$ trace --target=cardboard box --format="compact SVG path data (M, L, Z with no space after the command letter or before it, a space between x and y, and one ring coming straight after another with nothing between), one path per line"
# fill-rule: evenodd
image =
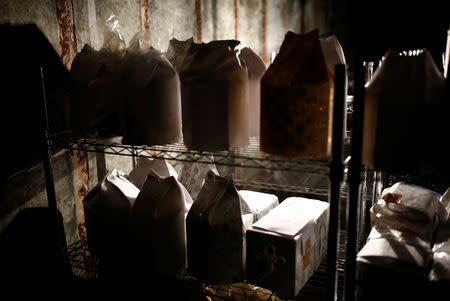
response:
M328 203L317 200L298 197L293 197L285 200L278 206L270 211L267 215L253 225L246 233L247 253L246 269L248 282L268 289L276 293L278 297L290 299L295 297L313 274L318 268L327 250L328 225L329 207Z

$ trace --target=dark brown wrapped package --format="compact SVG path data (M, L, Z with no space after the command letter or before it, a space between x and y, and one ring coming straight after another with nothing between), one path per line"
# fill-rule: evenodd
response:
M278 55L265 73L261 80L261 150L270 154L304 158L328 158L331 153L331 135L333 96L333 76L325 60L320 44L318 30L314 30L306 34L296 34L290 31L286 34Z
M181 141L182 136L181 123L181 111L180 84L178 74L164 55L158 50L151 48L148 50L130 50L125 54L120 72L122 91L122 101L123 143L137 145L162 145Z
M99 135L104 137L120 135L120 123L119 114L120 100L117 96L117 88L118 80L117 73L121 58L120 53L102 49L98 52L86 44L81 51L74 58L70 72L71 82L71 97L70 108L72 132L75 137L85 137L93 135Z
M222 40L199 44L192 44L182 64L180 73L183 117L183 134L184 142L188 148L206 151L216 151L245 146L249 144L248 74L240 64L236 48L240 41L233 40Z
M241 214L241 206L242 200L231 178L225 178L215 175L211 170L197 198L194 202L187 216L186 222L187 238L188 272L194 277L211 284L226 284L239 282L244 279L244 239L243 224Z
M138 275L153 274L160 277L174 278L186 268L186 242L185 219L186 208L185 207L185 197L191 198L184 193L184 189L174 176L162 177L153 172L149 174L137 198L134 206L132 210L133 222L133 234L136 235L135 243L136 243L135 255L139 264L137 267Z
M176 40L178 39L172 38L169 42L169 46L166 55L167 58L177 72L180 72L182 66L185 59L187 53L191 45L194 44L193 39L192 37L184 41Z
M140 191L128 180L123 172L113 169L104 178L83 200L83 204L86 223L86 232L90 252L99 260L99 275L101 279L114 280L124 279L124 275L129 275L135 265L135 257L131 250L132 240L130 236L130 224L131 212L135 199Z

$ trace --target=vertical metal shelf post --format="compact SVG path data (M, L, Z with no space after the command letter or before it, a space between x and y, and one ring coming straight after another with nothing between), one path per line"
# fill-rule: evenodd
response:
M354 107L353 118L352 138L351 151L351 160L349 168L349 193L347 219L347 242L346 255L345 278L345 284L344 291L345 301L352 301L355 299L356 277L356 264L358 229L360 194L360 188L362 164L362 143L363 129L364 107L365 94L364 79L364 71L363 66L359 59L355 59L355 87L353 109Z
M332 160L330 166L330 180L329 203L330 208L327 257L328 291L328 296L327 300L334 301L337 297L336 293L337 289L337 250L339 238L339 214L340 192L341 184L344 175L343 154L344 120L345 113L346 90L346 65L342 64L337 64L335 68L334 97L333 113Z
M54 181L51 164L51 149L49 143L49 128L48 121L47 104L45 86L44 72L42 66L39 66L39 74L37 73L39 80L38 80L41 91L41 109L42 123L41 127L42 145L41 151L43 162L44 173L45 177L47 198L48 202L48 206L51 212L54 212L54 223L56 231L56 235L55 240L56 244L60 249L63 247L63 243L61 240L61 233L59 233L59 229L61 229L60 220L58 214L56 195Z

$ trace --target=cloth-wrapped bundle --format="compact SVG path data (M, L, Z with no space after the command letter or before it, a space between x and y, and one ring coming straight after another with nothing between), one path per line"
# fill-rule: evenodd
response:
M140 274L144 275L150 271L156 275L171 278L175 277L181 273L186 267L186 232L185 227L186 203L193 203L188 193L187 195L181 184L172 176L166 177L162 177L155 172L151 172L147 177L145 182L136 200L132 210L133 224L136 245L135 254L139 264Z
M178 39L172 38L169 42L169 46L167 51L166 56L169 61L178 73L180 72L182 66L185 59L187 53L191 45L194 44L193 39L192 37L184 41L176 40Z
M447 291L450 283L450 221L449 219L439 225L436 231L436 238L432 249L433 253L433 263L429 275L429 279L435 289L439 293ZM450 187L442 196L440 201L444 208L448 218L448 213L450 213Z
M127 50L122 61L120 75L122 91L121 95L123 134L123 143L137 145L162 145L182 141L180 84L178 74L168 60L160 51L153 48L147 50L131 48Z
M123 277L123 273L129 273L134 265L134 257L129 247L132 243L132 239L129 234L130 230L131 209L140 190L132 183L129 180L125 173L114 168L103 178L102 182L98 185L85 197L83 201L86 224L86 231L89 248L93 255L99 259L99 273L101 278L110 279L119 279Z
M136 166L133 177L138 179L143 168L147 171L144 183L141 190L133 184L130 178L124 173L115 169L109 172L98 186L89 193L83 201L86 220L86 227L89 249L99 260L100 264L99 271L101 278L116 280L136 279L169 278L175 277L186 268L186 242L185 219L192 202L190 195L181 183L172 175L162 176L152 169L145 169L150 165L163 172L169 173L165 160L149 160L141 158L140 164ZM162 163L153 164L157 161Z
M122 53L104 48L98 51L86 44L80 52L74 58L70 72L71 83L70 94L70 107L72 134L76 137L84 137L92 135L109 136L115 136L121 134L119 110L120 106L120 99L118 96L118 71Z
M362 249L358 252L357 259L357 292L358 300L397 300L397 298L405 298L409 300L420 300L426 290L427 276L427 270L431 262L432 255L429 248L424 248L417 245L412 245L390 237L378 237L370 238L370 235L368 240ZM382 284L379 279L383 279Z
M249 101L248 74L239 61L236 48L240 42L235 40L222 40L199 44L192 44L187 52L180 71L183 119L183 134L184 142L188 148L204 151L212 151L227 150L248 145L250 140L249 125Z

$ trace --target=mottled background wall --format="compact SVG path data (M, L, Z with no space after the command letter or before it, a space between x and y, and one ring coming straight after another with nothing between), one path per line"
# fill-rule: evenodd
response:
M73 27L74 41L70 41L76 51L80 51L84 44L89 44L98 50L103 45L106 20L113 15L117 18L120 31L127 46L135 34L146 28L152 46L165 52L172 37L182 40L192 37L197 41L207 42L220 39L239 39L243 46L250 47L269 62L272 53L277 52L287 31L304 32L319 28L320 33L330 33L332 26L329 10L332 0L101 0L58 0L72 8L73 19L66 30ZM0 231L7 225L21 208L47 205L42 163L37 164L9 178L0 205ZM72 171L79 167L72 153L65 149L54 154L52 162L58 205L64 217L66 236L69 243L79 240L79 208L76 204L80 197L79 184L75 178L80 175ZM28 1L0 0L0 23L10 23L14 24L35 23L45 35L57 53L62 56L61 31L56 10L55 0L40 0ZM115 167L129 173L133 165L130 157L113 156L109 155L104 156L89 153L86 162L89 189L95 186L107 171ZM225 168L221 168L221 172L230 172Z
M201 21L200 29L203 42L220 39L239 39L244 46L249 46L262 56L263 42L269 55L273 52L277 52L285 34L289 29L295 32L308 31L318 28L321 33L327 33L334 32L331 15L332 6L334 1L329 0L148 0L72 0L74 28L78 52L87 43L97 49L103 46L106 20L113 15L117 17L122 35L128 45L133 36L142 29L142 22L147 22L152 46L163 51L167 50L169 39L174 38L183 40L192 37L197 38L198 30L196 23L198 17ZM35 23L45 34L57 52L61 54L61 48L58 37L59 31L54 0L36 0L32 1L0 0L0 24L9 22L14 24ZM148 19L144 21L141 14L143 2L148 6ZM265 41L263 41L263 18L266 22L265 29ZM199 16L196 15L196 6L200 7Z
M19 24L32 23L36 24L49 40L52 45L59 54L62 52L59 44L58 31L59 32L56 14L55 1L51 0L23 1L13 0L0 0L0 23L6 23Z

